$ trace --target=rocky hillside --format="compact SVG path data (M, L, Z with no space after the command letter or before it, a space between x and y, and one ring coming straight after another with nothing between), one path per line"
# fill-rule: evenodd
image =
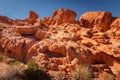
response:
M82 15L81 16L79 20L75 20L77 14L73 11L69 9L63 10L65 9L60 9L59 11L55 10L52 15L51 17L46 17L42 19L39 18L39 15L32 11L30 11L28 16L26 19L22 20L16 19L17 20L8 19L10 18L4 16L0 16L0 50L4 50L4 54L10 57L14 58L23 62L26 62L31 59L35 60L38 64L44 66L47 70L49 74L52 74L58 71L65 71L66 74L76 69L77 68L76 66L81 64L85 64L90 66L90 67L94 73L94 78L98 78L98 80L104 80L100 78L105 74L110 74L116 77L116 80L120 80L120 68L120 17L113 17L111 12L87 12Z

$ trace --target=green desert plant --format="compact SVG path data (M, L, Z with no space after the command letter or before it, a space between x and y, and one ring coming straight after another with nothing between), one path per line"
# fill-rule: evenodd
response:
M45 72L42 68L40 68L38 64L33 60L29 60L31 61L28 61L27 66L28 64L28 68L24 71L24 76L26 79L27 80L50 80L50 78Z
M72 78L70 79L75 80L93 80L92 75L93 77L93 73L92 72L89 68L89 66L85 65L78 65L77 68L77 70L72 72L71 75L72 73Z

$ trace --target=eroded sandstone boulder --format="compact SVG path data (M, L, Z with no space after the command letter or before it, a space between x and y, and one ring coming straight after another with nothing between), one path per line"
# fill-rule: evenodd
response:
M30 26L14 26L18 31L19 34L35 34L37 32L38 28L37 26L32 25Z
M40 53L46 53L52 56L61 56L61 57L66 55L66 49L65 45L61 44L60 42L56 42L53 40L51 40L45 39L33 45L28 51L26 58L28 58L28 59L32 57L32 55L36 55Z
M23 50L24 40L18 33L17 34L15 30L10 28L10 29L3 30L3 32L1 33L3 33L1 38L0 41L2 47L5 51L6 55L10 56L8 57L13 57L19 60L23 60L22 57L23 53L22 55Z
M88 12L84 14L80 17L80 25L84 27L90 27L88 28L93 27L95 27L101 31L105 31L109 29L110 29L110 23L112 19L112 14L108 12Z
M40 39L44 39L47 35L48 34L44 31L40 29L38 30L37 31L35 35L36 38L42 40Z
M35 41L34 37L33 39L30 37L24 38L26 37L21 36L17 31L17 30L13 28L8 28L10 29L6 29L2 31L2 33L0 41L1 47L5 50L5 54L10 57L14 58L21 61L24 61L24 56L25 58L26 54L25 55L26 51L33 42L35 42L34 39Z

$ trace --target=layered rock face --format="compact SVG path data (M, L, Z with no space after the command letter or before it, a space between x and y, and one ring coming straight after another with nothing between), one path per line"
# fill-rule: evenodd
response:
M36 12L30 11L29 16L24 20L12 20L12 25L7 22L3 21L3 19L1 19L0 26L0 41L1 49L4 49L6 55L22 61L25 62L31 59L34 59L38 64L43 66L49 71L64 71L68 73L75 69L77 65L82 64L86 64L90 65L93 69L93 71L101 69L101 71L110 73L116 75L120 72L120 67L119 69L120 63L120 31L119 33L120 27L120 18L116 18L111 16L113 15L109 12L88 12L84 14L81 16L79 21L75 20L76 14L74 11L68 9L64 10L65 9L61 9L58 11L54 11L52 17L44 18L39 20L39 16L35 13ZM6 28L3 28L4 24L10 26ZM100 65L102 65L102 69L101 67Z

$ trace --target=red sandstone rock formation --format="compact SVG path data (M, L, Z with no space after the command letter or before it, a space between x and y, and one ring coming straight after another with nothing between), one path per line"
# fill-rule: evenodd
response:
M115 18L111 24L110 27L120 27L120 18Z
M37 32L38 28L37 26L32 25L30 26L14 26L14 28L16 28L19 34L35 34Z
M81 26L87 27L91 28L89 27L96 27L98 31L98 29L101 31L105 31L109 29L110 29L110 23L112 18L112 14L108 12L88 12L84 14L83 14L80 19L80 22Z
M73 11L69 9L64 10L62 7L59 11L55 10L52 15L52 17L50 17L46 18L46 17L42 19L42 24L45 25L52 25L56 24L59 25L65 23L74 23L75 21L76 16L77 14Z
M0 23L6 23L10 25L13 24L14 21L11 19L5 16L0 16Z
M56 22L58 25L64 23L73 23L76 16L76 13L73 11L69 9L65 10L63 9L58 10L60 11L54 11L53 15L52 16L52 17L56 17Z
M39 17L34 11L30 11L29 14L29 15L26 19L26 21L30 24L34 24Z
M88 12L84 14L81 16L79 22L78 20L74 20L76 16L76 13L71 10L67 9L68 10L61 9L58 11L54 11L52 17L45 18L41 20L40 20L38 16L35 12L31 11L28 18L24 20L12 20L7 18L6 19L0 18L0 49L4 49L5 50L5 54L10 57L14 57L16 59L23 61L27 61L30 59L34 59L38 64L43 66L49 71L64 71L68 73L74 69L75 69L75 66L82 63L90 65L94 72L98 71L96 76L100 75L101 77L102 73L98 73L100 68L100 71L105 72L116 75L120 70L119 66L120 66L120 32L119 33L120 27L120 19L112 17L112 14L108 12ZM8 25L10 26L5 29L3 27L3 25ZM10 20L10 24L8 21Z
M44 39L47 35L48 34L44 31L40 29L38 30L37 31L35 35L36 38L42 40L40 39Z

